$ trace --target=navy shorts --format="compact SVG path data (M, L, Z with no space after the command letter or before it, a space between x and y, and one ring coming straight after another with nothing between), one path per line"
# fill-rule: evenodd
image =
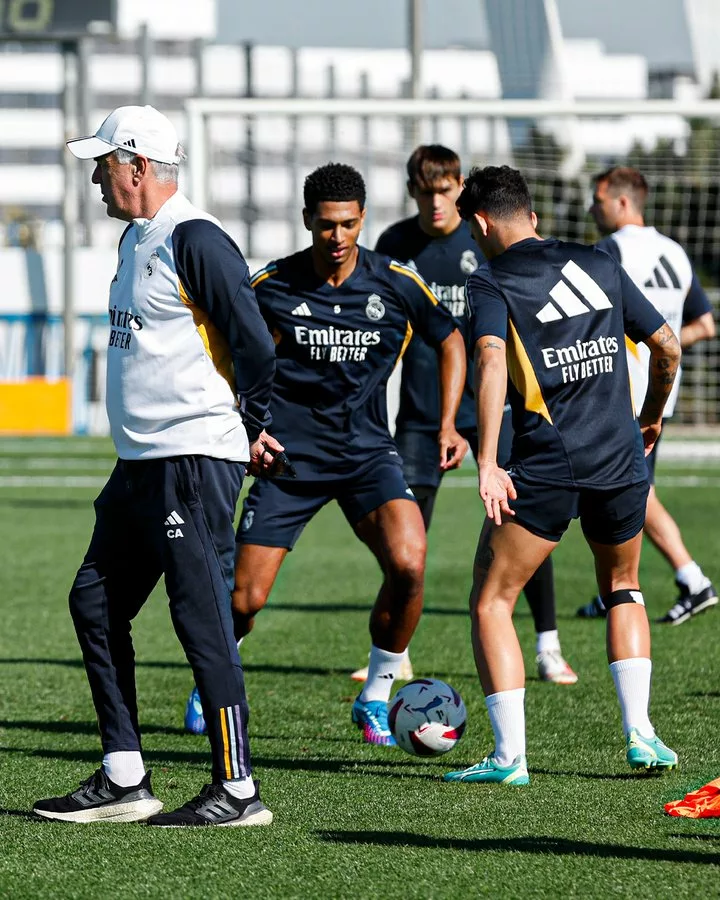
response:
M655 468L657 456L657 452L662 436L662 431L654 445L652 450L646 458L646 463L648 471L648 478L650 486L655 484Z
M444 473L440 471L437 433L429 431L405 430L396 432L395 441L403 462L403 468L407 482L413 487L438 488ZM513 440L512 419L509 404L504 411L498 445L498 462L502 467L509 459ZM478 430L474 427L458 428L459 432L468 442L475 458L478 451Z
M337 501L350 525L354 527L371 512L391 500L402 499L416 501L405 479L399 458L382 456L378 461L349 477L339 479L311 481L256 479L245 500L236 539L237 543L292 549L306 525L319 510L333 499Z
M630 540L642 530L644 526L649 485L647 481L628 486L606 490L554 486L526 480L520 473L510 471L518 496L510 505L516 514L513 520L534 534L547 540L558 542L574 518L579 518L585 537L594 542L607 545L618 545Z

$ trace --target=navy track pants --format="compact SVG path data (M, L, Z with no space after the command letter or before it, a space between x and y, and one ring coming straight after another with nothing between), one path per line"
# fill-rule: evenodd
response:
M70 592L70 609L81 648L99 724L104 752L142 749L136 699L134 653L130 626L163 573L172 621L193 672L205 713L212 754L213 782L249 776L250 770L247 728L248 712L242 668L233 633L230 594L234 577L234 514L245 471L243 464L201 456L182 456L155 460L119 461L95 503L96 521L90 545Z

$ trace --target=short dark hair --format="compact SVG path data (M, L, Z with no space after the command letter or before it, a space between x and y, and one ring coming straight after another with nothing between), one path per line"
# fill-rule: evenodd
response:
M422 189L432 188L437 182L445 178L453 178L459 182L461 175L461 165L459 156L452 150L440 144L419 145L412 153L407 162L407 170L408 182L410 186L416 186Z
M309 213L314 213L319 203L326 201L346 202L355 200L359 202L360 209L364 209L366 197L366 189L364 181L360 173L351 166L338 163L329 163L316 169L306 177L304 184L304 204Z
M463 220L470 220L474 214L482 210L495 217L502 219L515 218L522 215L530 217L532 210L532 201L527 183L519 171L508 166L489 166L482 168L473 168L464 183L463 189L457 201L458 212Z
M615 196L622 193L628 195L636 208L641 212L644 208L649 190L647 181L641 172L635 168L622 166L615 166L595 176L594 180L595 184L606 183Z

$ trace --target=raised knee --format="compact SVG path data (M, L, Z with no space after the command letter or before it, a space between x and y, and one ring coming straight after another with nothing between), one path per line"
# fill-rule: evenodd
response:
M390 562L388 574L394 581L411 586L421 585L424 580L426 544L424 540L418 540L406 544L396 552Z
M232 593L232 608L235 615L252 617L263 608L267 601L268 594L261 585L253 584L239 585L241 586L236 585Z

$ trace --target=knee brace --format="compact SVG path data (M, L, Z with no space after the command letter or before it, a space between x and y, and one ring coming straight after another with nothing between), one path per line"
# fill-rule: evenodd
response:
M625 604L633 603L645 606L643 595L640 590L621 589L612 592L602 597L601 599L604 606L608 611L614 607Z

